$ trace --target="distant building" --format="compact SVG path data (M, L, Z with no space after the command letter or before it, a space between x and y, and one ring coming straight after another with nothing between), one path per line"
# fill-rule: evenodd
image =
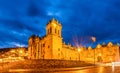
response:
M0 63L7 62L11 62L20 61L26 59L27 59L28 55L27 51L28 53L28 51L26 47L16 47L12 48L4 48L0 49Z
M87 47L89 48L86 50L87 55L86 53L86 56L82 56L85 57L81 59L84 59L86 61L93 62L97 62L95 63L102 62L111 62L120 61L120 51L119 53L120 50L118 45L113 45L112 42L109 42L108 45L101 45L99 44L95 47L97 48L92 49L91 47ZM80 54L84 55L85 53L84 54L85 51L84 51Z
M12 48L1 48L0 51L0 58L6 58L10 56L11 57L18 57L22 56L23 57L27 57L28 56L27 53L28 52L27 47L14 47Z
M95 49L92 49L92 47L88 47L88 49L87 49L83 47L77 47L79 48L73 47L69 44L67 44L63 43L61 34L62 26L57 20L53 19L46 25L46 35L44 37L40 37L35 35L33 35L29 38L28 45L28 58L31 59L52 59L69 60L79 60L93 62L105 62L118 61L120 57L119 56L119 46L117 45L113 45L110 41L110 43L107 44L109 45L103 45L103 46L99 44L97 46Z

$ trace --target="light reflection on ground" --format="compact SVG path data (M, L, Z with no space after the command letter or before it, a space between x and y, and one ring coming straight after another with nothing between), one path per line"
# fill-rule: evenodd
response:
M87 68L87 69L73 70L71 71L71 70L62 70L62 71L59 71L59 70L58 71L52 71L51 69L50 71L41 71L38 69L37 70L31 70L31 71L30 70L27 71L27 70L25 71L24 70L21 70L21 71L15 71L19 73L120 73L120 66L114 67L113 66L109 66L109 67L91 67L91 68ZM15 72L14 70L13 72ZM12 72L12 71L11 71Z

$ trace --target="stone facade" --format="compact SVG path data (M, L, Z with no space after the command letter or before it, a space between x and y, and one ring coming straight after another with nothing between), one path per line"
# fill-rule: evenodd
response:
M110 42L107 46L105 46L98 44L96 48L94 49L92 49L92 47L85 48L83 47L72 47L69 43L68 45L64 43L63 44L61 32L62 28L62 26L57 20L53 19L46 25L46 35L44 37L40 37L35 35L33 35L29 38L28 45L28 58L31 59L51 59L68 60L79 60L91 62L103 62L118 61L119 59L119 47L118 45L114 45Z
M111 62L120 61L120 53L119 55L120 51L119 46L118 45L114 45L110 42L109 41L108 45L102 45L98 44L95 49L93 49L90 47L88 47L88 49L86 51L87 54L84 56L83 57L85 58L83 58L85 61L96 62L96 63L101 62ZM85 52L81 53L82 55L86 53L83 53Z

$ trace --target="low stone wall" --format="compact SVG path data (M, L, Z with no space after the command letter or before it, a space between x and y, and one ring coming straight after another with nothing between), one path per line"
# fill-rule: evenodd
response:
M93 64L83 62L81 61L77 61L63 60L49 60L51 59L47 60L40 59L38 60L26 60L17 62L7 63L3 65L5 66L9 66L12 70L13 68L16 69L37 69L50 68L64 68L77 67L90 66Z

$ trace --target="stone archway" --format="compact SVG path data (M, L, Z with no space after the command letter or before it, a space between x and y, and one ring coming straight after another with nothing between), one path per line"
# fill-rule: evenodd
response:
M102 62L102 58L103 57L99 56L97 57L97 61L101 63Z

